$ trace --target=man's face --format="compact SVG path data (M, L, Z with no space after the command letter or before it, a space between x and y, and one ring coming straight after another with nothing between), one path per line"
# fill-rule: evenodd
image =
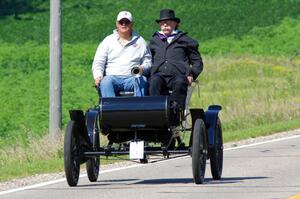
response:
M127 19L125 18L122 19L116 22L116 24L118 32L124 33L131 32L132 30L133 23Z
M160 21L159 23L161 30L166 36L170 35L175 28L176 28L177 24L177 22L172 20L162 20L164 21Z

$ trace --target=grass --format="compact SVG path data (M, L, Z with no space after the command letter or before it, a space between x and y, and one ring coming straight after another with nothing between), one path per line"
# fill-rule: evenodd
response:
M23 143L18 143L12 147L8 147L4 149L0 149L0 181L7 181L7 180L25 177L37 174L56 172L60 172L64 171L63 139L62 137L58 143L49 142L49 136L45 136L41 138L33 138L32 136L27 146L25 148ZM110 159L101 158L101 165L113 163L122 160L115 157L111 157ZM84 168L83 164L80 168Z
M0 170L1 174L0 177L0 181L11 179L17 177L23 177L43 172L62 171L63 167L61 167L63 154L62 142L58 143L50 143L48 137L40 138L35 138L31 137L30 141L26 147L22 144L17 143L12 147L5 148L0 150Z
M215 55L216 54L222 54L230 52L236 54L244 54L267 55L287 56L292 58L300 54L300 47L296 44L300 43L300 37L296 35L300 29L299 16L298 19L287 17L275 25L271 25L264 27L255 27L245 34L239 37L232 34L223 36L204 42L201 48L203 53Z
M175 10L177 16L181 18L181 29L189 32L189 34L199 41L204 42L228 36L238 40L253 30L277 25L286 18L299 19L300 7L300 0L244 1L234 0L226 1L210 0L182 0L164 1L160 0L144 1L137 0L123 1L118 0L112 1L100 0L80 1L71 0L62 2L62 13L63 41L70 44L81 43L97 43L101 40L115 28L115 22L116 14L122 10L128 10L132 12L135 20L135 29L148 40L158 27L155 21L159 16L159 10L163 8L171 8ZM29 41L34 41L40 44L48 44L49 18L50 1L39 0L31 1L28 0L29 4L19 15L19 19L16 19L14 15L8 15L0 16L0 41L11 43L23 44ZM268 29L264 29L264 33L271 33ZM262 31L254 31L254 33L258 33ZM263 36L266 34L260 34L259 36ZM286 34L290 34L287 30ZM224 52L223 47L221 52Z
M251 56L243 57L220 57L219 59L215 57L206 61L206 70L202 76L200 82L201 97L199 100L195 94L193 97L192 106L206 107L210 104L221 104L223 107L222 115L222 120L225 124L224 131L232 131L244 128L248 128L256 126L279 121L287 121L300 116L300 105L298 99L300 95L299 87L300 85L300 78L299 80L300 69L299 60L295 60L275 58L268 58Z
M229 142L236 141L244 139L252 138L274 134L276 133L285 131L299 128L300 118L297 118L286 121L281 121L272 123L268 123L255 127L244 129L234 131L224 132L224 142Z

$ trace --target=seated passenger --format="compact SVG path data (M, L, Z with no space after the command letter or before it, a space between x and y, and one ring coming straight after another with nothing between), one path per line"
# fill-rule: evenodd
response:
M134 91L134 96L143 96L148 94L148 87L147 78L143 75L147 75L150 71L151 63L151 53L144 39L135 32L133 30L133 18L131 13L127 11L122 11L117 15L116 28L112 34L106 37L100 44L97 49L92 66L92 70L95 84L101 92L101 97L112 97L116 96L116 92L123 91ZM142 72L143 76L137 77L132 77L131 72L132 68L138 66Z
M198 42L189 37L187 34L178 30L180 19L176 17L174 11L170 9L164 9L160 11L160 19L155 20L160 26L160 31L154 33L150 41L150 48L152 55L152 63L151 74L149 82L150 86L150 95L155 96L163 94L165 90L172 90L170 97L170 101L176 101L181 109L185 109L185 101L188 87L199 75L203 69L203 64L201 56L198 50Z

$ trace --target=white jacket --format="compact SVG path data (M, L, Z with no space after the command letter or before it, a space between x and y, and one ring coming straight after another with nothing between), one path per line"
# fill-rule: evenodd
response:
M96 52L92 66L92 70L94 79L101 76L102 77L105 75L109 75L130 76L132 67L137 66L142 66L144 70L144 74L148 74L150 72L151 62L152 56L149 48L147 44L143 38L133 31L132 35L132 39L124 46L121 45L119 41L119 34L114 30L113 34L106 37L99 45Z

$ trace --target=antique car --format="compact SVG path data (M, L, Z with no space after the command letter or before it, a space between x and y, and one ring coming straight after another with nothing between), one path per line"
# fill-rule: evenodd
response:
M108 158L112 156L121 156L136 160L141 163L148 163L150 158L161 154L162 159L182 155L191 155L193 179L196 184L203 184L206 166L206 160L209 159L213 179L217 180L221 179L223 164L223 146L221 122L218 114L221 109L221 105L210 105L206 111L201 108L189 108L189 102L194 89L198 85L195 81L192 86L189 87L186 102L186 106L184 110L180 109L174 102L170 101L168 94L161 96L150 96L140 97L128 96L128 92L118 97L100 98L98 105L85 111L79 110L70 110L70 120L67 125L65 134L64 145L64 163L66 178L69 186L76 186L79 180L80 164L86 163L86 168L88 177L91 182L97 181L99 173L100 159L101 156ZM104 144L100 144L100 133L108 141Z

